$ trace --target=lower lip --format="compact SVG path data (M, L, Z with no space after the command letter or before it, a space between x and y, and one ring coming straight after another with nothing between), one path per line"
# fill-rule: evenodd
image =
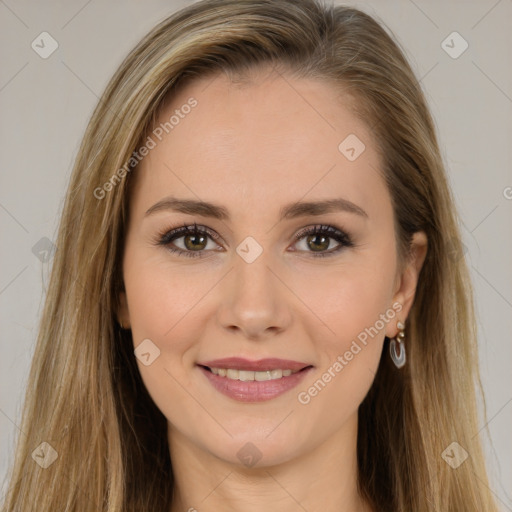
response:
M215 389L227 396L235 400L243 402L257 402L270 400L283 394L298 385L313 368L309 367L296 373L278 379L263 381L243 381L230 379L216 375L199 365L200 369Z

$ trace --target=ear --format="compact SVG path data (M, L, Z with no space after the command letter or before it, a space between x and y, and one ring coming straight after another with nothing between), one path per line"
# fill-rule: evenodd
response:
M396 315L396 321L401 321L404 325L414 301L419 275L427 253L428 241L424 231L417 231L413 236L411 243L411 247L410 256L401 274L397 276L395 292L393 299L393 305L396 301L401 304L402 308ZM395 337L398 331L396 326L396 322L391 322L386 325L386 336L390 338Z
M125 290L119 293L119 309L117 313L118 322L122 325L123 329L129 329L131 325L130 322L130 318L127 300L126 294Z

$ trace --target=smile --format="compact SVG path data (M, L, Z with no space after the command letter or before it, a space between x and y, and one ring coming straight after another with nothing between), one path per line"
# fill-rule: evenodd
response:
M296 373L301 370L282 369L278 369L259 371L253 371L234 369L218 368L209 368L213 374L233 380L237 380L246 382L249 381L264 381L280 379L283 377L287 377L294 373Z
M256 362L249 362L237 358L237 360L229 359L215 361L218 365L197 364L197 367L204 376L208 385L220 393L239 402L257 402L266 401L276 398L297 386L314 367L306 364L282 360L264 360Z

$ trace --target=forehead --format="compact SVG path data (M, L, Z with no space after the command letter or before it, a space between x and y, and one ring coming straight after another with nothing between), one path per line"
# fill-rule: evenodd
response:
M353 98L344 94L333 84L318 80L294 78L290 75L260 71L252 74L251 79L242 83L234 83L223 73L191 80L163 105L150 136L156 144L142 161L137 170L136 203L146 208L168 194L231 205L234 213L247 214L247 206L267 212L272 209L278 210L281 204L303 199L310 200L342 196L358 204L366 204L369 210L383 206L376 197L388 194L380 172L380 160L373 137L364 122L354 115L350 108ZM357 159L349 159L346 152L351 146L355 148Z

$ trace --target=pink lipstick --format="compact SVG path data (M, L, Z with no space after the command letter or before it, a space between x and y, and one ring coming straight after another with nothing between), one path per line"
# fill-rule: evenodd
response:
M293 388L312 370L313 366L307 363L283 359L269 358L254 361L237 357L230 357L197 363L198 367L215 389L234 400L245 402L258 402L273 399Z

